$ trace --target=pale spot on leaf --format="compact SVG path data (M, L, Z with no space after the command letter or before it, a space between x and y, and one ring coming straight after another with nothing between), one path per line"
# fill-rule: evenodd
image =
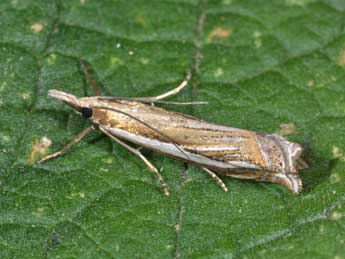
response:
M29 100L31 97L31 93L26 92L21 94L23 95L21 96L23 100Z
M313 1L315 0L286 0L286 4L292 6L304 6Z
M338 64L343 67L345 67L345 49L342 49L340 54Z
M135 23L143 27L147 26L146 25L146 19L142 16L140 15L135 18Z
M222 76L224 73L223 69L219 67L219 69L218 67L214 73L214 76L217 78Z
M175 231L178 232L181 230L181 225L180 224L176 224L175 227Z
M134 52L133 51L129 51L128 53L130 56L134 55Z
M147 58L140 58L140 62L145 65L149 63L149 59Z
M32 214L33 216L38 218L41 217L42 217L42 212L38 210L37 211L33 211Z
M113 159L112 158L108 158L106 159L102 159L102 162L109 164L112 164L113 163Z
M1 84L0 88L0 92L3 92L5 89L7 85L7 82L5 81Z
M119 66L123 64L124 62L119 58L115 56L111 56L110 59L110 66L113 67Z
M31 28L35 33L38 33L42 31L44 27L44 25L40 23L36 23L32 25Z
M335 159L339 159L343 161L345 161L345 156L342 151L341 151L339 147L335 146L333 146L332 151L333 156Z
M318 73L313 74L314 79L311 81L312 87L317 88L325 88L330 87L333 83L337 81L337 79L334 75L330 75L325 73L321 73L317 72ZM308 84L309 86L309 83Z
M287 124L282 124L280 125L280 129L279 134L283 136L293 134L296 130L296 125L293 123L285 123Z
M340 111L338 112L345 113L345 102L341 101L337 101L334 103L335 107Z
M47 152L52 143L52 142L48 137L44 136L39 140L35 140L35 142L30 153L28 161L29 164L33 164L36 160L38 157L42 157L47 154Z
M336 211L334 212L330 215L330 219L336 221L340 219L341 217L342 219L342 214L339 212Z
M230 37L232 33L232 29L228 29L220 27L217 27L213 29L208 36L208 40L217 39L226 39Z
M315 81L313 80L309 80L307 84L309 88L310 87L313 87L315 85Z
M123 60L122 60L119 58L115 56L109 56L108 63L108 65L109 63L108 68L112 70L114 69L116 69L120 66L124 64Z
M9 136L5 135L0 135L0 138L1 142L5 143L5 144L9 143L11 139L10 138Z
M47 59L48 64L50 65L55 64L57 56L55 55L57 54L50 54Z
M262 40L261 36L262 36L261 32L257 31L255 31L254 34L254 40L255 46L256 48L260 48L262 45Z
M80 0L80 4L83 5L86 3L86 0Z
M329 181L333 184L337 183L341 181L341 177L336 173L335 173L331 174L331 176L329 177Z

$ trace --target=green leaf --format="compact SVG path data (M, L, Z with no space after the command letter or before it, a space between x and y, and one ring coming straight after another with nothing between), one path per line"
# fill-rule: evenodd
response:
M344 258L345 198L345 84L345 2L341 0L245 0L115 1L75 0L71 1L19 0L2 0L0 7L0 258L284 258ZM145 156L160 169L170 188L171 197L164 197L157 180L139 159L98 132L94 132L65 155L43 164L31 164L41 155L53 152L61 148L89 124L67 107L46 97L48 89L59 89L80 96L93 95L79 67L79 58L85 59L92 75L104 94L128 97L153 96L171 89L180 83L188 69L194 78L189 86L171 101L208 100L209 105L188 107L163 106L171 109L225 125L259 131L284 133L288 139L305 145L310 168L300 173L304 183L303 193L295 196L284 187L272 184L237 180L220 176L231 190L225 194L214 181L199 168L144 150Z

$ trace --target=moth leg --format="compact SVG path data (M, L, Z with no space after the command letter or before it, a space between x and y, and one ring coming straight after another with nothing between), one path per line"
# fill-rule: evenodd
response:
M110 134L105 130L101 127L99 127L100 130L109 137L116 142L124 147L131 152L136 155L141 159L142 159L144 163L148 166L149 170L154 173L157 177L162 187L163 191L166 196L169 196L170 194L168 190L167 184L164 182L163 178L155 166L150 163L146 158L145 155L144 157L140 151L140 148L138 149L133 148L114 136Z
M60 150L56 152L49 155L45 156L38 161L38 163L41 163L56 157L64 153L70 149L73 145L77 143L83 138L92 130L95 128L92 126L86 128L81 132L72 140L64 147Z
M191 74L192 73L188 72L185 78L180 84L180 85L173 89L167 92L157 96L153 97L134 98L132 99L148 103L154 103L173 95L175 95L181 91L184 87L186 87L191 78Z
M83 60L81 58L80 61L80 65L83 72L88 82L91 86L93 90L96 95L96 96L100 96L102 95L101 92L95 83L91 76L88 72L87 68Z
M226 193L228 190L228 189L224 183L215 173L208 169L204 167L201 168L208 173L217 183Z
M155 97L153 98L156 100L161 100L166 98L170 96L178 94L184 87L186 87L191 78L191 73L189 72L187 72L187 74L185 78L180 84L180 85L173 89L167 92L162 94Z

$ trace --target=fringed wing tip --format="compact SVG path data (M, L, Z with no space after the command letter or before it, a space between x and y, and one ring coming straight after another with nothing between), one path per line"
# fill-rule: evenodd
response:
M293 193L297 194L301 192L302 190L303 185L302 180L298 175L294 174L287 174L286 177L282 183L284 185L290 189Z

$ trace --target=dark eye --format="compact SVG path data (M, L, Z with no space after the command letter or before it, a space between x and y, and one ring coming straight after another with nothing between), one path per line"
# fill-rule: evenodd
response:
M86 118L88 118L92 117L93 113L92 108L86 107L82 107L80 111L82 115Z

